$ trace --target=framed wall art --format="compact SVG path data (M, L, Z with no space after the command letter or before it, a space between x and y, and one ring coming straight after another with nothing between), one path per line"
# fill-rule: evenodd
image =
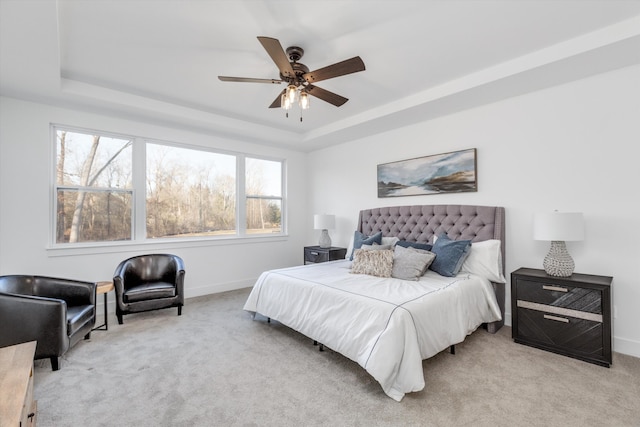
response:
M378 198L390 197L466 192L477 192L477 175L476 148L464 150L381 164L377 166Z

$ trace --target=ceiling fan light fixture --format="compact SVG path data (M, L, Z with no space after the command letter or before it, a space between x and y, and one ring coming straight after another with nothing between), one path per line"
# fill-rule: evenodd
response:
M287 87L286 93L290 103L291 104L295 103L297 95L297 88L295 85L291 84Z
M300 108L304 110L309 109L310 103L310 101L308 93L304 91L301 91L299 99L299 104Z
M287 92L286 92L281 95L281 108L288 111L290 109L291 109L292 104L289 97Z

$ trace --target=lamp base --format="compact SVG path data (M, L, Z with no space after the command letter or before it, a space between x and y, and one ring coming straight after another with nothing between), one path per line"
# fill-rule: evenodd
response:
M323 229L320 236L319 243L320 248L330 248L332 244L331 239L328 233L328 229Z
M564 241L552 241L550 249L543 262L543 266L546 273L551 276L562 277L568 277L572 275L575 267L574 261L568 252Z

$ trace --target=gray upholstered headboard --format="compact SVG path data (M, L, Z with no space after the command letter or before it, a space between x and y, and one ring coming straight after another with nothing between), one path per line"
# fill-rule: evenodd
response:
M358 226L358 231L370 236L380 231L384 237L396 237L408 241L433 243L433 236L446 233L449 238L456 240L470 240L474 242L492 239L496 239L501 241L503 273L505 264L505 207L499 207L468 205L414 205L373 208L360 211ZM505 298L505 283L493 283L503 320L486 325L489 332L494 333L504 324Z

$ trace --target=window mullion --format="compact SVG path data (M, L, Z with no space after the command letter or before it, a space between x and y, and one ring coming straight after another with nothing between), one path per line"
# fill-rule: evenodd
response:
M236 203L237 208L236 211L236 219L237 217L236 229L239 236L246 236L246 216L247 204L245 183L246 165L245 155L236 155L236 192L237 196Z
M138 138L133 139L132 161L133 165L132 170L132 177L134 193L133 213L132 218L133 239L136 241L141 241L146 239L146 141Z

